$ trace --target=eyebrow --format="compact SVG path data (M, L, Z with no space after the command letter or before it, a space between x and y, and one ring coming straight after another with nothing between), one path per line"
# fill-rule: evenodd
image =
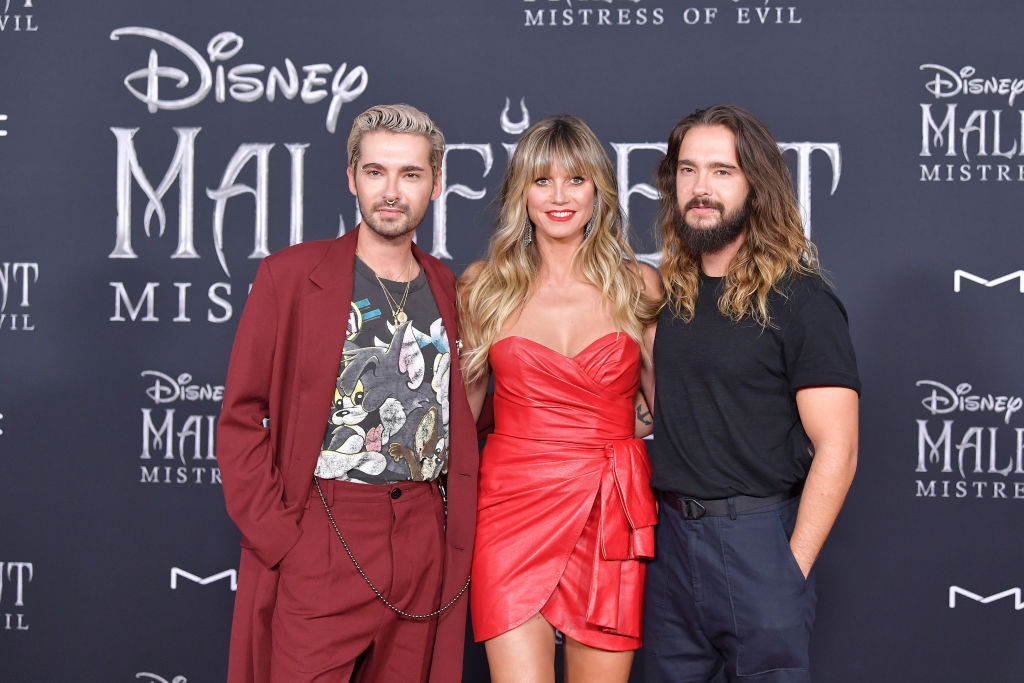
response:
M719 161L713 161L708 164L711 168L720 168L738 170L739 167L731 163ZM700 165L689 159L679 159L676 165L684 165L695 166Z
M422 172L426 170L421 166L412 164L403 166L399 170L399 172L404 172L417 171ZM361 169L366 170L372 169L373 170L384 170L384 166L375 162L367 162L360 167Z

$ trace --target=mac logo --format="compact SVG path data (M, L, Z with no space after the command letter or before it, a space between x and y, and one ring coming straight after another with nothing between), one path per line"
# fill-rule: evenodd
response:
M962 281L965 280L979 284L989 288L997 286L1013 280L1018 280L1019 288L1020 293L1024 293L1024 270L1019 270L990 280L978 276L963 270L958 269L954 271L954 283L953 288L956 293L961 291Z
M1011 588L995 594L987 596L982 596L958 586L950 586L949 591L949 606L951 609L956 607L957 599L958 595L976 602L983 604L987 604L1011 597L1014 599L1014 609L1018 611L1024 610L1024 596L1020 587Z
M176 591L179 577L202 585L206 585L227 578L229 579L230 587L232 591L237 591L237 570L231 569L206 577L201 577L177 567L172 567L170 571L170 588Z

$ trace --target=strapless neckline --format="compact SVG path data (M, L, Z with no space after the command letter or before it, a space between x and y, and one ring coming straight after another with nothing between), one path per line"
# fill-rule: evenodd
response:
M582 355L596 345L611 336L616 335L622 335L631 341L635 341L627 334L623 332L612 331L598 337L589 343L573 355L566 355L548 346L529 338L518 335L509 335L493 343L492 348L504 342L511 340L520 340L534 346L538 347L564 359L572 360Z

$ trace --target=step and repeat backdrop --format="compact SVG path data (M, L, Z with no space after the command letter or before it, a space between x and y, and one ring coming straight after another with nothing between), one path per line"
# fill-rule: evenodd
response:
M355 226L356 206L345 179L345 143L353 116L375 103L409 102L433 114L448 136L443 192L417 232L418 243L458 272L484 252L503 170L520 133L544 115L569 112L584 118L607 145L638 254L656 264L654 171L673 123L696 108L724 102L748 107L770 125L789 161L806 225L847 308L863 378L860 464L856 482L819 564L819 609L812 655L817 681L1024 681L1024 369L1020 360L1024 293L1024 62L1018 47L1024 7L1007 2L936 0L589 0L279 1L0 0L0 680L16 683L59 680L200 683L224 680L240 536L225 513L215 449L215 426L233 334L260 258L296 242L335 237ZM487 681L483 649L467 647L465 681Z

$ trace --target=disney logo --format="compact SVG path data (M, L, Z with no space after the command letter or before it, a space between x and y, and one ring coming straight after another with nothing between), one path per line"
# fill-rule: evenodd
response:
M169 680L157 674L146 672L138 672L135 677L138 679L145 677L145 679L157 683L187 683L187 678L184 676L178 675Z
M188 373L182 373L176 379L159 371L148 370L140 372L143 377L153 377L153 384L144 390L146 394L156 405L180 401L200 401L204 400L221 401L223 397L224 385L198 384L193 384L193 376Z
M284 59L284 69L253 63L238 64L228 69L217 62L225 62L235 57L242 49L245 40L239 35L229 31L219 33L208 41L206 50L209 64L200 52L176 36L153 28L131 26L119 28L110 33L110 40L118 40L123 36L134 36L149 39L174 50L188 61L193 69L196 82L190 94L168 99L161 98L161 83L169 80L179 92L192 82L189 73L179 68L161 64L156 48L150 50L146 67L131 72L124 79L124 85L135 97L146 104L150 114L162 110L181 110L197 105L213 91L216 102L223 103L229 97L241 103L253 102L264 98L271 103L279 92L288 101L298 96L305 104L312 104L330 97L326 123L327 131L334 133L343 104L353 101L363 93L368 84L369 76L365 67L358 65L349 70L347 62L341 63L336 69L330 64L320 63L301 66L302 77L291 59ZM135 86L136 81L143 84L144 90Z
M969 412L991 412L1002 413L1005 423L1009 424L1011 416L1024 406L1024 398L1016 396L985 394L987 395L971 394L972 386L968 383L962 383L953 388L932 380L920 380L915 385L930 387L930 393L920 402L932 415L945 414L956 411Z
M1017 95L1024 93L1024 79L991 77L985 78L972 78L977 70L972 66L964 66L958 72L938 64L922 64L918 70L930 70L934 72L934 77L925 83L925 89L937 99L948 98L963 94L968 95L987 94L1008 95L1008 102L1011 107Z

